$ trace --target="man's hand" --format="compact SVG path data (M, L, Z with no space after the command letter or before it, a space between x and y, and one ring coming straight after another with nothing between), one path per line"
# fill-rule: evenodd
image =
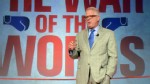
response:
M69 44L68 48L70 49L68 50L74 50L75 49L77 45L75 41L71 41Z
M105 75L104 80L103 78L102 84L110 84L110 77L107 75Z

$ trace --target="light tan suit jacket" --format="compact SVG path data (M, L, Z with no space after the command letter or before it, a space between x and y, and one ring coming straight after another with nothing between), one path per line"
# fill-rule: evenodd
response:
M91 74L94 80L99 83L100 82L102 82L105 77L106 74L110 76L111 77L113 77L113 75L115 72L116 67L117 63L117 51L116 40L114 34L114 32L105 28L100 27L98 31L99 36L96 36L93 45L91 49L90 49L88 41L88 29L83 30L77 34L76 38L77 44L77 46L72 55L70 55L71 58L76 59L78 58L78 66L76 79L76 83L79 84L87 84L89 75L89 68L91 68ZM77 55L79 54L78 51L80 51L80 57Z

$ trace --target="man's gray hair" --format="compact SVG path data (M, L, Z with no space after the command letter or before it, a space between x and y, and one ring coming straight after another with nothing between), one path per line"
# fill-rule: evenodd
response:
M86 10L86 11L89 10L95 11L98 16L100 13L98 9L94 7L88 7Z

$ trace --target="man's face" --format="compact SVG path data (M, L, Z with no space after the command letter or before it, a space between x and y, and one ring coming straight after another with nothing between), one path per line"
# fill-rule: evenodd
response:
M88 10L87 9L85 18L87 25L87 26L90 30L91 29L95 27L98 26L100 18L96 12L92 10Z

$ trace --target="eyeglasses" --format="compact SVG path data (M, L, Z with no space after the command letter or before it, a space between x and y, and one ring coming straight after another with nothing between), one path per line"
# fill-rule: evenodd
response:
M91 15L87 16L84 16L84 19L91 18L98 16L99 15Z

